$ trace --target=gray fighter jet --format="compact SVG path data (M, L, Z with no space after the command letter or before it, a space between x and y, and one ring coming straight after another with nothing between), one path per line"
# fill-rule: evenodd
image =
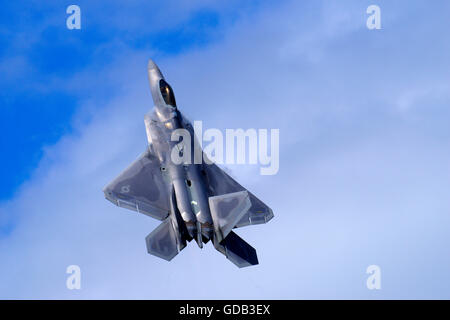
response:
M194 150L198 145L192 125L178 110L173 91L154 62L151 59L148 63L148 73L154 109L145 116L145 123L149 145L145 152L103 190L107 200L118 206L133 210L163 222L146 237L146 241L148 253L169 261L175 257L191 240L195 239L199 247L211 240L215 248L222 253L238 267L244 267L258 264L256 250L234 233L232 229L252 225L265 223L273 218L272 210L228 175L215 164L208 164L209 161L195 161L195 152L191 152L192 161L176 164L171 156L174 149L182 156L185 148L190 147ZM175 129L185 129L190 133L191 141L180 148L180 141L172 141L171 136ZM203 159L207 159L205 154L200 150Z

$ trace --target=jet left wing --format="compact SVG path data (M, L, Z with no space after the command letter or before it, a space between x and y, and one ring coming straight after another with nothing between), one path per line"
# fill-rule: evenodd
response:
M103 190L106 198L116 205L122 207L139 212L162 221L169 215L169 193L166 188L160 169L160 163L157 157L148 149Z
M216 196L243 191L248 191L215 164L207 165L209 164L204 164L203 168L204 168L211 192ZM250 192L248 192L251 205L250 209L248 210L236 224L234 228L244 227L245 226L266 223L274 217L272 210L260 200Z

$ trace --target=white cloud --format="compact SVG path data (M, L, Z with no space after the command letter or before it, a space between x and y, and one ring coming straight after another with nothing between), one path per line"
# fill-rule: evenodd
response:
M202 250L191 244L169 264L146 254L144 238L158 223L146 217L115 207L103 199L102 188L146 147L143 116L151 105L145 70L147 53L139 52L118 55L116 64L104 72L101 86L117 88L106 106L98 107L95 99L87 99L75 121L76 131L47 149L41 165L15 198L0 208L2 215L14 216L15 230L0 241L0 297L5 298L358 298L448 297L448 291L443 290L450 280L446 273L450 262L444 252L446 248L449 203L444 191L449 189L449 152L441 136L443 125L440 120L449 111L438 107L429 115L413 109L408 115L395 113L399 90L412 83L396 55L398 47L391 44L400 38L406 29L393 29L381 39L367 32L363 12L341 6L311 5L311 12L293 2L273 11L264 11L228 29L224 41L204 49L157 61L174 90L181 108L192 120L203 119L205 127L280 128L281 149L280 174L264 177L244 174L249 168L232 172L240 181L274 209L275 218L267 225L238 230L239 234L257 249L261 265L240 271L209 245ZM381 265L383 289L379 294L365 289L366 267L372 264ZM66 266L78 264L82 271L82 290L78 292L65 289ZM438 84L443 78L438 70L448 58L441 53L428 71L418 68L424 78L433 78ZM69 84L75 87L80 80L96 85L98 80L87 72ZM390 69L384 70L377 46L384 47ZM411 61L420 62L420 54L407 57ZM333 26L347 25L342 31Z

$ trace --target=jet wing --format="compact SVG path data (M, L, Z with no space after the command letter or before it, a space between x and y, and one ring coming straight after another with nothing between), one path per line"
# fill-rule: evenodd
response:
M215 164L207 165L209 164L204 164L204 168L209 185L210 190L214 196L218 196L243 191L248 191L227 174ZM260 200L250 192L248 192L251 204L250 208L235 225L234 228L244 227L245 226L266 223L274 217L272 210Z
M115 179L105 187L104 192L106 199L118 206L139 212L162 221L169 215L169 193L160 170L160 163L157 157L148 149Z

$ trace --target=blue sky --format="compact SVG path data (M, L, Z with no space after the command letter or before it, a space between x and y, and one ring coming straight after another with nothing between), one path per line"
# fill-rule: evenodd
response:
M46 83L63 81L86 69L94 72L111 64L115 56L125 49L134 50L151 50L159 55L170 56L220 40L222 24L232 23L236 18L237 10L226 13L220 11L230 9L226 7L217 9L213 6L203 5L181 12L171 21L171 10L159 14L162 24L160 28L152 19L153 15L146 15L150 11L164 11L164 6L152 4L132 3L118 10L114 2L105 6L94 5L87 1L77 3L82 7L83 31L69 31L65 26L67 4L56 1L50 2L29 1L27 2L11 2L5 5L0 15L1 21L1 71L6 76L1 77L2 92L1 97L2 126L9 134L1 139L2 149L11 151L16 156L3 159L1 173L3 180L0 191L0 199L8 199L34 169L43 155L41 146L55 143L62 136L71 132L71 120L79 104L80 98L89 93L83 88L77 93L57 85L53 88L46 88ZM129 19L128 10L134 15L142 9L139 15L139 22L130 29L118 22ZM253 5L242 8L237 7L232 9L253 10ZM117 24L108 21L109 17L117 20ZM166 3L169 8L177 5Z
M240 1L215 2L205 1L142 1L95 3L79 0L82 13L82 30L68 30L65 25L67 4L56 1L21 1L4 4L0 16L0 58L1 146L7 156L2 157L0 201L0 298L313 298L449 298L450 279L448 250L450 218L449 85L449 24L446 15L450 5L445 1L395 1L260 1L244 4ZM274 176L260 176L255 166L230 167L233 176L273 208L276 217L268 224L237 232L257 249L261 265L240 271L209 245L202 250L190 245L169 264L146 254L144 238L159 223L113 206L103 199L101 188L142 152L146 145L143 116L152 106L145 67L148 57L155 59L174 89L180 109L193 120L202 120L206 128L280 128L280 172ZM70 291L65 288L66 266L77 263L82 269L82 291ZM365 286L366 268L373 263L382 269L382 291L369 291ZM371 4L378 4L382 11L382 30L367 30L365 10ZM208 289L198 284L205 277L211 282ZM193 292L184 290L188 282Z

